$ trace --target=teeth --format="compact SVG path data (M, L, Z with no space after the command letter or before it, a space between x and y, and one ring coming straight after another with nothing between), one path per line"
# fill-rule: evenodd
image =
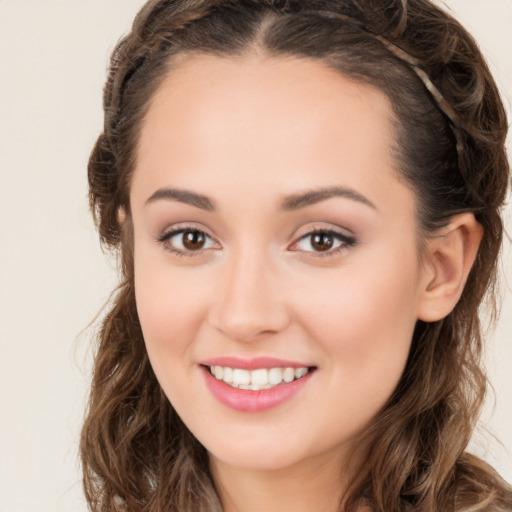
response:
M268 377L268 371L265 369L259 369L251 371L251 382L253 385L264 386L269 384Z
M268 389L283 382L288 383L305 376L310 370L306 367L295 368L289 367L284 368L256 369L251 371L243 369L218 366L212 366L209 371L216 379L221 380L233 387L246 390L251 390L256 391L264 389Z
M224 367L223 378L224 382L228 383L232 383L233 381L233 369L229 367Z
M243 385L249 385L251 382L251 376L250 371L241 369L233 369L233 384L238 386Z
M293 368L287 367L289 368L285 368L283 372L283 380L287 383L291 382L294 380L295 376L295 371ZM307 373L307 368L306 371Z
M304 376L308 373L308 369L306 368L298 368L294 370L294 375L296 379L300 378Z
M268 384L263 386L260 386L252 384L253 385L240 385L239 388L240 389L256 391L264 389L270 389L272 386Z
M277 385L281 383L283 379L283 374L281 368L271 368L268 372L268 378L269 384L273 385Z

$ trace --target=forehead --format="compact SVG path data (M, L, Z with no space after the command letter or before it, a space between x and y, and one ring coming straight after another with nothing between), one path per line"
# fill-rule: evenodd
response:
M319 124L324 123L327 130L332 127L327 125L332 122L339 128L350 123L355 128L363 123L366 129L379 123L379 130L389 132L392 113L388 98L380 89L345 76L322 61L295 57L264 58L256 56L222 58L206 55L185 57L181 55L151 100L148 114L144 119L141 150L147 147L155 132L164 133L174 121L174 126L191 128L205 142L213 137L213 129L217 125L229 126L235 131L242 126L247 131L253 128L251 135L261 137L254 142L270 142L263 139L264 134L259 128L266 122L275 122L280 116L279 126L285 128L296 127L293 131L306 137L326 134L318 132ZM194 134L187 131L183 138Z
M392 110L388 97L376 87L348 78L321 61L295 58L264 58L257 56L230 58L201 55L182 59L168 74L152 99L142 126L132 190L143 188L147 196L158 186L175 184L207 192L221 186L222 179L238 180L240 189L265 184L269 189L302 188L333 185L333 179L344 182L335 184L357 188L388 187L390 179L397 182L393 155L394 139Z

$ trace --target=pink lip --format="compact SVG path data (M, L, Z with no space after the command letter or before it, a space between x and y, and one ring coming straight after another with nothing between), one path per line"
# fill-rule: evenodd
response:
M314 372L310 372L303 377L288 383L282 383L272 388L258 391L245 390L234 388L230 386L221 380L216 379L207 368L202 367L203 373L207 387L217 400L226 406L236 411L243 412L262 412L278 406L294 396L307 384ZM219 364L219 366L232 366L226 364L224 365ZM262 366L255 366L255 368L262 368Z
M279 367L282 368L290 367L294 368L309 367L314 366L303 362L290 361L269 357L261 357L249 359L245 359L234 357L218 357L216 358L212 358L201 362L200 364L206 366L219 366L244 369L248 370L261 369L266 368L266 369Z

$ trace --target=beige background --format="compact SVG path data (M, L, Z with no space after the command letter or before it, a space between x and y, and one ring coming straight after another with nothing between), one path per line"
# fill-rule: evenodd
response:
M82 333L106 299L115 282L114 265L102 255L86 204L86 163L90 149L102 126L101 93L109 54L119 36L124 33L144 0L0 0L0 512L86 512L86 507L82 497L77 452L78 435L89 379L89 332ZM502 318L490 342L489 371L498 397L493 415L489 405L485 418L486 426L504 442L503 447L484 434L477 437L474 446L512 482L512 291L507 286ZM512 0L448 0L448 4L476 35L502 87L509 112L512 98ZM512 259L508 248L508 282L512 282ZM512 233L512 211L508 209L508 230Z

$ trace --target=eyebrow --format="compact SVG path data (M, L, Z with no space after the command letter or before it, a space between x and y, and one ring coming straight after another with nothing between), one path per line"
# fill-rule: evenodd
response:
M211 199L204 195L186 190L169 188L160 188L150 196L146 202L146 205L154 202L158 200L173 200L193 206L206 211L213 211L215 208Z
M376 210L376 206L367 198L351 188L336 186L332 187L329 187L311 190L304 193L289 196L285 198L282 204L282 209L286 211L291 211L306 207L334 197L340 197L352 200L368 206Z
M306 191L303 193L286 196L281 204L281 209L285 211L294 211L329 199L335 197L340 197L352 200L363 204L377 210L375 205L367 198L351 188L335 186ZM146 205L154 202L158 200L172 200L187 204L206 211L215 211L214 202L207 196L186 190L170 188L161 188L152 194L146 202Z

